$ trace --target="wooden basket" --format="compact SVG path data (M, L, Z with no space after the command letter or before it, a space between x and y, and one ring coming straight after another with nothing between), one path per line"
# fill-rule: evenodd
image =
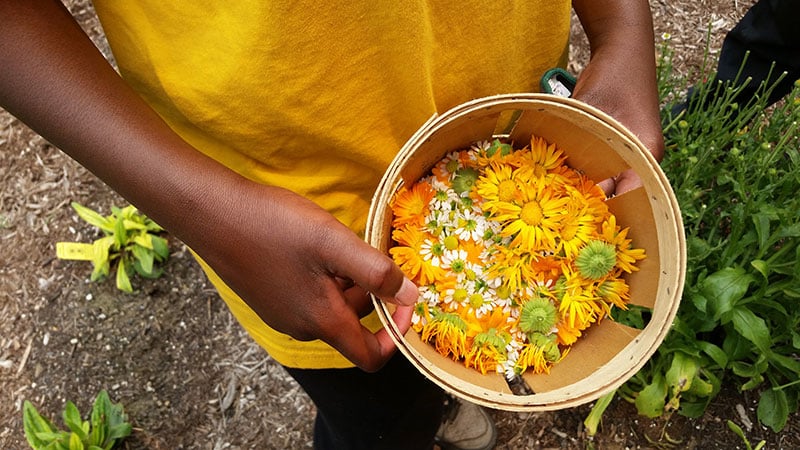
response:
M482 98L466 103L428 121L406 143L387 170L372 200L365 238L371 245L388 253L391 246L392 197L402 184L411 184L425 175L448 152L468 147L477 141L509 136L515 143L527 144L533 134L559 146L567 156L568 165L583 172L596 182L632 168L642 180L644 186L606 201L621 227L630 227L629 235L635 247L645 249L647 258L638 264L640 270L626 277L630 287L631 303L652 309L652 318L643 330L629 328L608 318L586 330L563 360L553 366L549 374L524 374L525 394L515 394L502 374L492 373L485 375L439 354L411 330L402 336L390 317L395 306L373 298L379 316L400 350L422 373L450 393L481 405L511 411L529 411L561 409L590 402L620 386L643 366L663 340L677 311L683 286L686 260L685 241L679 207L667 179L654 159L633 134L609 116L579 101L543 94L514 94Z

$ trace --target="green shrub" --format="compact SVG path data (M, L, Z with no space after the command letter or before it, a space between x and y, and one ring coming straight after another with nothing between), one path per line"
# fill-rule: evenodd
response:
M30 446L35 450L108 450L112 448L122 439L130 435L132 429L123 410L122 404L112 404L106 391L101 391L96 397L89 421L83 421L77 408L71 401L67 402L63 415L63 420L69 431L59 430L52 422L41 416L34 406L26 400L23 407L23 421L25 436Z
M636 406L640 414L655 417L674 412L690 417L699 417L721 389L723 382L741 391L752 390L759 394L758 420L776 432L782 431L790 414L797 411L800 392L800 244L800 140L797 126L800 119L800 83L796 83L793 92L775 106L765 107L771 86L761 86L756 96L741 104L734 101L741 87L709 81L696 83L691 107L674 117L673 106L683 98L675 91L685 92L686 80L672 73L669 48L665 46L659 65L659 91L662 97L666 151L662 166L673 187L682 211L687 241L687 275L681 305L670 333L645 367L616 392ZM594 410L586 423L595 427L600 414ZM703 80L715 80L714 73L701 75ZM601 414L607 403L599 402L596 407Z
M132 205L122 208L112 207L112 214L105 217L93 210L74 202L70 205L84 221L100 229L104 235L91 244L62 242L57 243L56 250L58 258L62 259L91 261L93 265L92 281L103 279L109 275L112 263L116 260L116 287L128 293L133 291L129 276L134 272L143 277L156 278L162 274L162 270L156 266L168 258L169 252L167 241L156 234L163 231L159 225L140 213Z

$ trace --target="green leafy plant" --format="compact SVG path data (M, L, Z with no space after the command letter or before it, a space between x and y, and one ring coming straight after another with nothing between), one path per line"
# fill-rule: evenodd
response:
M56 244L56 252L59 259L92 261L93 267L91 280L95 281L108 277L112 264L116 262L116 287L125 292L133 292L130 276L134 272L145 278L157 278L164 272L156 265L167 260L169 253L167 240L157 235L164 230L159 225L140 213L132 205L122 208L112 207L112 214L105 217L93 210L74 202L70 205L84 221L100 229L104 236L91 243L60 242Z
M672 93L688 83L671 73L669 49L665 46L659 65L659 88L664 106L662 118L667 148L662 166L673 187L682 211L687 241L687 275L680 308L669 334L649 362L615 393L636 405L639 413L652 418L675 413L698 418L721 390L723 381L741 391L751 390L759 394L758 421L778 433L786 426L789 415L797 411L800 394L800 204L800 132L800 81L785 100L767 109L766 100L773 86L761 86L754 98L736 103L739 83L697 82L689 108L675 115L672 108L680 99ZM703 76L703 80L715 80L713 73ZM606 408L602 402L594 408Z
M130 435L132 428L128 421L121 404L112 404L107 393L104 389L96 396L89 420L83 421L77 408L71 401L67 402L62 418L69 431L60 430L46 418L41 416L34 406L28 401L24 401L23 412L23 425L26 438L30 446L35 450L108 450L112 448L122 439Z

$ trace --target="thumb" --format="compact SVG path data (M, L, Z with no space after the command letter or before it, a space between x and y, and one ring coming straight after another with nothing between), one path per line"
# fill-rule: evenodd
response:
M349 237L335 247L327 245L329 254L322 257L332 265L328 268L334 275L351 280L364 289L385 301L403 306L409 306L415 304L419 296L419 292L417 286L405 276L399 267L387 256L360 239L342 224Z

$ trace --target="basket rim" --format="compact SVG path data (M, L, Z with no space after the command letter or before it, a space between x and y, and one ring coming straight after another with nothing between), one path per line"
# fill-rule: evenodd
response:
M665 200L669 226L663 231L675 239L677 247L675 270L671 275L673 289L666 303L660 303L663 322L656 330L653 321L642 331L642 336L636 338L610 360L594 371L591 375L611 373L612 377L607 381L588 388L579 381L550 391L525 395L486 391L482 388L474 389L474 384L453 377L419 354L410 346L393 321L387 304L373 295L373 303L381 321L399 350L426 376L450 393L478 404L494 408L515 411L537 411L567 408L590 402L616 389L637 372L655 352L665 337L677 312L685 278L686 260L686 243L679 206L667 178L653 156L633 133L611 116L592 106L574 99L539 93L517 93L496 95L478 98L454 107L440 115L435 114L414 133L400 150L387 170L373 197L366 226L365 237L370 244L375 245L375 226L380 200L389 192L394 192L398 187L391 184L392 175L398 175L414 149L454 122L469 115L497 107L528 109L537 106L546 106L588 116L608 127L635 150L628 155L621 155L628 164L645 167L648 175L652 177L652 185L659 190L660 199ZM639 356L639 361L632 362L634 356ZM626 369L619 370L620 365Z

